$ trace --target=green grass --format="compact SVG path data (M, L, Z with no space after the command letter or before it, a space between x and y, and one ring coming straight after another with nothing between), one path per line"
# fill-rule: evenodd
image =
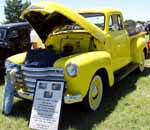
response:
M105 96L100 108L97 112L91 113L84 112L81 108L79 104L71 105L64 105L62 110L62 114L60 122L60 130L150 130L150 67L146 66L144 72L140 74L131 73L130 75L120 82L114 85L114 88L110 90L110 92ZM31 106L31 102L29 102L24 100L16 99L15 100L13 111L11 116L5 116L1 114L0 115L0 130L29 130L28 126L28 122L30 115ZM2 85L0 88L0 94L2 93ZM149 64L150 60L147 60L146 63ZM1 96L0 97L0 102L2 101ZM0 110L1 112L1 107Z

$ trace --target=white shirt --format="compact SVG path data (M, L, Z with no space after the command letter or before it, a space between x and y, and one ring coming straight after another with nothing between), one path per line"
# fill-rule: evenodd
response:
M44 43L43 45L42 41L38 35L35 31L36 30L31 30L30 35L30 42L32 43L36 43L37 44L37 48L45 48ZM33 49L33 46L30 48Z

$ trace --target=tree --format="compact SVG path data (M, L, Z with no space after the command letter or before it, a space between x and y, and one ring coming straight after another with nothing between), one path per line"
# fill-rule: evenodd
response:
M23 20L20 19L21 12L31 4L28 0L26 0L23 4L22 0L6 0L5 2L4 11L6 20L5 23L11 23L23 21Z
M138 21L135 23L140 23L140 24L144 25L145 22L143 21Z
M130 25L136 25L136 22L134 20L128 19L130 20L125 20L125 24Z

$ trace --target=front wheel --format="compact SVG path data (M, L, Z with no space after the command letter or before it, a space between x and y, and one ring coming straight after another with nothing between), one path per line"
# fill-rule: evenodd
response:
M103 94L103 84L102 79L100 75L95 75L91 81L89 88L88 93L85 98L83 102L84 103L84 107L89 111L96 111L99 107L101 103Z

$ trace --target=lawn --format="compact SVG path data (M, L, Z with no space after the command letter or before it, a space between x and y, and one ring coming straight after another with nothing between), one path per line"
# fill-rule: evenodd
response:
M150 66L150 60L147 60L146 63L145 71L143 73L139 74L132 73L127 77L125 79L114 85L114 88L110 90L110 92L105 96L100 108L97 112L91 113L84 112L81 108L79 104L73 105L64 105L62 110L62 114L60 122L60 130L150 130ZM1 114L0 115L0 130L29 130L28 126L28 122L30 115L31 106L31 102L23 100L17 99L15 99L15 101L13 111L11 116L5 116ZM2 93L2 85L0 88L0 94ZM0 102L2 101L1 96L0 97ZM1 107L0 110L1 112Z

